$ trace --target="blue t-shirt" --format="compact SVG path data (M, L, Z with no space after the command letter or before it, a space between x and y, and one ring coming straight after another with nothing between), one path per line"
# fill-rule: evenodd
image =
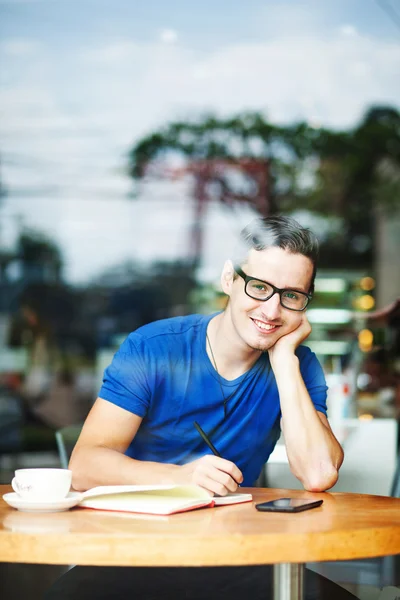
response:
M218 375L206 353L206 328L213 315L192 315L153 322L131 333L116 353L110 366L106 369L99 396L143 418L140 428L126 451L127 455L139 460L178 464L184 464L210 452L194 426L194 421L198 421L222 456L236 464L244 476L243 485L253 486L280 436L280 405L278 391L267 353L262 354L250 370L231 382ZM322 369L315 355L304 345L296 350L303 379L316 409L326 414L326 384ZM224 397L226 401L226 417L224 413Z

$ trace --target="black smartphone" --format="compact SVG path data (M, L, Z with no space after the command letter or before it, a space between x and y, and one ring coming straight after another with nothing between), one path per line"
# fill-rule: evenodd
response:
M256 509L260 511L279 512L300 512L314 508L320 506L323 502L322 498L321 500L311 501L307 499L295 498L281 498L275 500L257 504L255 505Z

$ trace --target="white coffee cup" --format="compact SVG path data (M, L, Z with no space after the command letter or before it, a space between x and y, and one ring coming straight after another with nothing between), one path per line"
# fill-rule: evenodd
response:
M19 469L15 471L15 476L12 481L11 484L15 492L22 498L34 501L55 501L65 498L70 490L72 478L72 471L67 469L53 468L30 468L26 469Z

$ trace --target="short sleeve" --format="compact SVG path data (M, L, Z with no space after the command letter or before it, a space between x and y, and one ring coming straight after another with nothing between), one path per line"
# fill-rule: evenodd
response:
M326 402L328 390L323 370L315 354L306 346L300 346L296 352L300 361L300 368L303 379L311 399L317 411L319 411L326 415L327 415L327 406Z
M143 349L140 338L136 339L134 334L130 334L113 357L111 364L104 370L103 383L99 393L99 397L111 402L124 409L136 414L141 417L145 416L148 410L150 403L151 394L148 380L150 365L145 366L146 362Z

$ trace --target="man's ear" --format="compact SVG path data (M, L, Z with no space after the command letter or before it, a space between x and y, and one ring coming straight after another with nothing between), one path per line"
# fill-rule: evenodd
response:
M230 296L233 282L234 274L234 269L233 264L231 260L227 260L224 265L221 276L221 283L223 292L229 296Z

